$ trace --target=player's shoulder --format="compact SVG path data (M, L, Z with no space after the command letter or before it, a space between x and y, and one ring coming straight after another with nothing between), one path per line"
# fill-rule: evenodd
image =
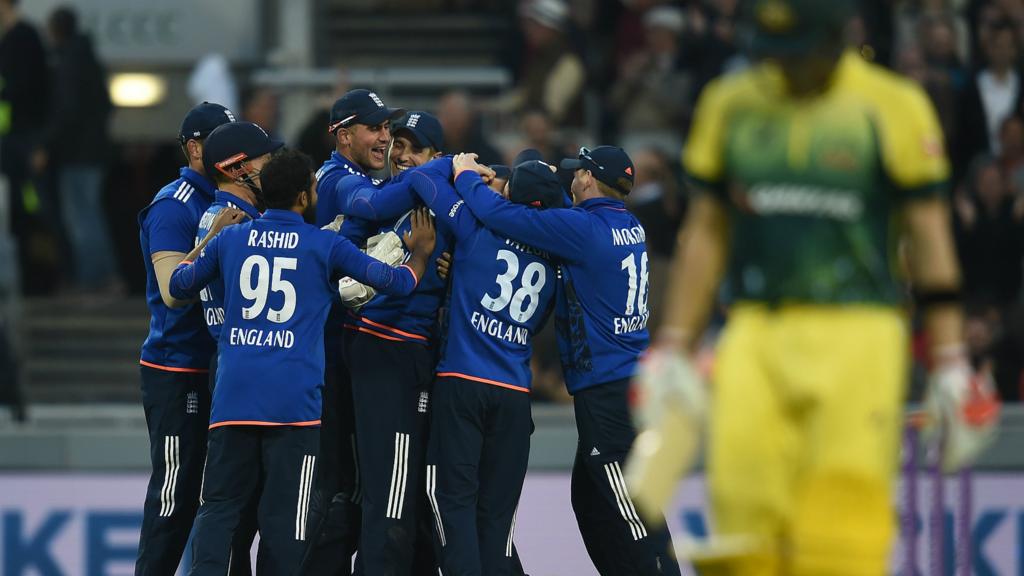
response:
M774 71L764 65L757 65L752 67L722 75L711 80L702 91L700 99L706 109L710 105L719 109L726 109L736 104L764 97L766 84L778 80L772 78Z
M898 118L904 113L915 113L931 108L930 101L923 88L908 78L874 63L866 61L851 53L846 56L849 76L846 83L846 89L871 103L880 110L890 112L889 117Z

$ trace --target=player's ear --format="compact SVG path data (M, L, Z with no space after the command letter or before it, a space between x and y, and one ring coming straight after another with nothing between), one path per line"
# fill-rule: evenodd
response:
M197 160L201 162L202 158L203 146L201 142L195 139L186 141L186 147L188 151L188 155L190 160Z
M432 159L436 159L441 157L445 154L441 151L435 151L433 155L431 157Z

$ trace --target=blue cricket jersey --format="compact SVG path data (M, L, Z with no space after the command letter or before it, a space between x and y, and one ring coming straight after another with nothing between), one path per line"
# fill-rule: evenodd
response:
M344 209L349 203L346 192L340 185L342 178L350 175L357 176L375 186L381 185L382 181L368 177L363 169L335 151L316 173L318 198L316 208L316 224L321 227L330 223L340 214L347 214Z
M150 203L138 216L141 249L146 273L146 300L151 316L149 333L142 347L140 363L151 368L179 372L207 372L210 359L215 349L215 343L205 327L201 308L198 304L176 309L167 308L161 297L151 257L155 253L165 251L188 253L194 248L196 230L202 216L214 199L215 187L207 178L188 167L180 169L180 177L161 189Z
M551 310L557 282L556 269L547 253L522 243L502 237L483 227L466 207L450 183L450 158L446 174L430 171L433 161L412 176L412 187L426 205L434 211L438 223L453 231L456 243L453 263L446 338L437 370L438 376L457 377L529 393L532 380L530 365L532 338L543 326ZM485 186L481 180L460 179L459 185Z
M536 210L504 200L482 185L474 185L481 180L474 172L461 173L456 180L456 187L466 204L482 223L499 234L548 252L560 261L561 276L555 306L556 325L562 366L568 390L571 394L590 387L631 377L635 374L638 360L650 343L647 330L648 264L644 229L621 201L608 198L589 199L570 209Z
M319 425L322 408L321 393L324 375L324 325L336 286L331 279L345 274L384 293L409 294L416 286L416 276L408 266L393 268L367 256L341 236L306 224L300 215L286 210L268 210L261 218L225 228L209 243L195 263L184 263L173 273L171 291L175 298L192 298L215 277L223 278L225 291L225 319L218 344L218 368L211 413L211 428L226 425Z
M349 312L345 327L388 340L429 344L436 333L438 312L445 294L446 282L439 277L433 262L453 245L453 235L445 221L438 219L436 229L436 244L425 273L415 291L409 296L378 294L361 308L359 313ZM411 208L417 202L408 184L411 174L408 170L395 180L396 185L382 187L372 200L377 208L377 213L393 213L397 205L408 209L400 216L388 221L375 221L355 216L346 218L340 233L358 245L363 245L368 237L380 233L392 231L402 237L411 229ZM343 181L346 190L356 192L366 184L346 177ZM433 161L418 170L434 165L443 177L444 163L442 159ZM450 159L447 170L450 179Z
M209 232L216 217L221 211L228 207L242 210L250 220L261 217L259 211L246 201L228 192L216 190L214 201L201 218L196 234L195 245L198 245ZM220 328L224 320L223 300L224 296L224 283L219 277L209 283L206 288L201 291L199 296L206 325L214 341L219 340Z

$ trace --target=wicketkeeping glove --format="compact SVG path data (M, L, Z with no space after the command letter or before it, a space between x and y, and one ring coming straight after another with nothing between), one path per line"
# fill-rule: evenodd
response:
M323 230L329 230L333 232L338 233L339 232L344 220L344 214L339 214L332 222L320 228Z
M640 366L640 372L633 382L631 393L633 416L639 435L629 456L625 475L628 489L645 520L652 522L663 517L663 510L673 496L679 479L693 464L696 458L708 408L708 395L704 381L696 371L688 358L676 351L662 348L650 350Z
M390 266L396 266L404 260L405 254L402 241L395 232L387 232L370 237L367 242L367 255L381 261ZM344 277L339 281L338 290L343 306L354 309L359 309L376 295L376 291L371 287L360 283L349 277Z
M974 372L963 353L959 352L939 363L932 371L925 405L929 418L925 428L926 436L934 441L942 436L942 466L948 473L972 464L996 438L1001 407L991 375L987 370Z

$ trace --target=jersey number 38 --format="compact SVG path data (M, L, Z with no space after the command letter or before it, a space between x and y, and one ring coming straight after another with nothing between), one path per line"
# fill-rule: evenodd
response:
M535 314L539 305L539 295L546 282L546 268L540 262L532 262L524 268L520 282L520 286L517 291L512 283L519 275L519 259L515 253L507 250L498 250L497 259L505 262L507 267L505 272L497 276L495 280L499 287L500 291L496 297L485 294L481 300L481 305L493 312L499 312L508 306L511 318L516 322L525 323Z

